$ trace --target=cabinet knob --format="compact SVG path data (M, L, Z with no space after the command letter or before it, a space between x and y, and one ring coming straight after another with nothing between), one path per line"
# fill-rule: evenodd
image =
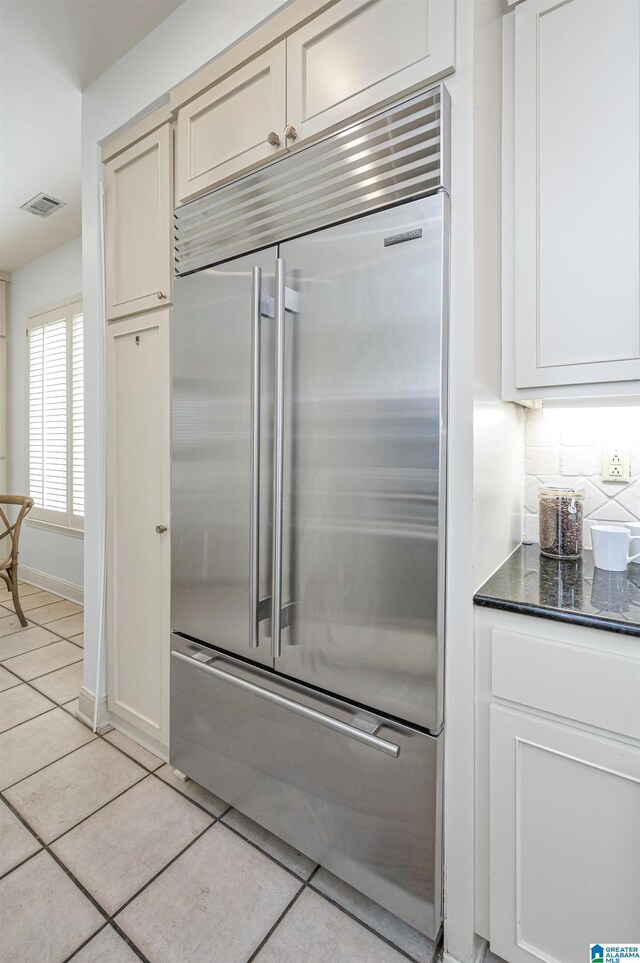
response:
M279 136L275 131L271 131L267 137L267 142L272 146L276 147L280 146L281 141Z
M296 140L297 136L296 128L291 125L287 125L284 130L284 134L286 139Z
M166 532L167 531L167 527L168 526L159 524L160 525L157 525L155 529L158 534L162 534Z
M163 300L167 298L167 295L162 292L163 291L159 291L158 290L157 295L158 300Z

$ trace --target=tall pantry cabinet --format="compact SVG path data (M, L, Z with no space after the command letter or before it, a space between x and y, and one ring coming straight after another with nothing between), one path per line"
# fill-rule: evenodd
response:
M107 162L105 170L107 354L108 462L107 483L108 559L108 710L117 727L165 755L168 751L170 554L169 507L169 446L170 396L169 344L171 310L160 306L171 302L172 131L167 123Z

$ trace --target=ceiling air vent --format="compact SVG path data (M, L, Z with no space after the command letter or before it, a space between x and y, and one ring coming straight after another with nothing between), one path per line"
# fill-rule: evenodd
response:
M39 193L19 208L41 217L48 217L57 209L65 205L66 203L51 196L43 193Z

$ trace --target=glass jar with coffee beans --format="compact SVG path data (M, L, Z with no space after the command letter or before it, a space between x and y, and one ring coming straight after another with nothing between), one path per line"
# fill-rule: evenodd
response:
M581 489L554 487L540 487L538 491L539 505L539 541L541 553L549 557L574 559L580 557L582 550L583 518L583 507L584 493Z

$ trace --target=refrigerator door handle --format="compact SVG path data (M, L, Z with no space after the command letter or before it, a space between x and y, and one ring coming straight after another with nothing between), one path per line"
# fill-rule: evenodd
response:
M251 465L250 469L251 489L250 524L250 633L249 646L257 649L259 642L258 630L259 614L259 520L260 498L260 414L261 392L260 378L261 360L261 336L260 327L261 305L262 269L254 265L252 273L252 316L251 339Z
M276 257L275 310L275 387L274 442L273 527L272 562L272 654L274 658L281 656L282 563L283 507L284 416L285 321L285 289L286 269L284 259Z
M400 754L400 746L356 726L342 721L303 704L294 701L271 690L223 670L213 665L215 657L203 658L191 657L173 649L172 657L184 662L216 677L225 682L306 718L397 759Z

